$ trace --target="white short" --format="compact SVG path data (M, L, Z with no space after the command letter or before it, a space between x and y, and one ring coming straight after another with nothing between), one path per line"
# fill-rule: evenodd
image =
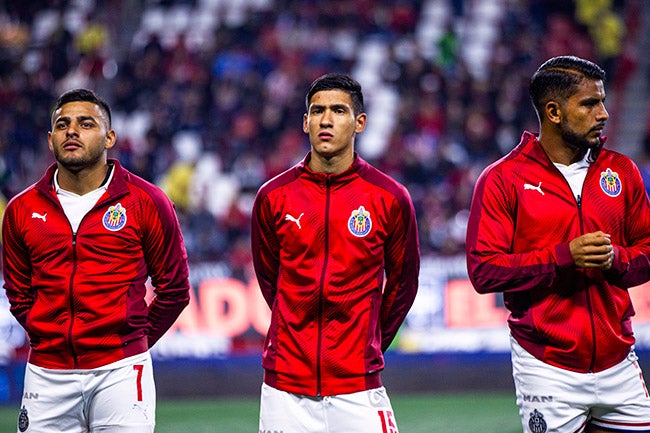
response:
M76 433L99 432L140 433L153 433L155 425L155 405L156 399L151 357L148 351L97 369L87 370L57 370L41 368L28 363L25 372L24 389L18 421L18 433L52 433L57 432Z
M525 350L511 336L513 375L516 391L516 397L524 433L581 433L588 424L616 432L650 432L650 399L635 352L632 350L626 359L617 365L599 373L579 373L555 367L537 359Z
M263 383L261 393L259 428L259 433L270 433L274 432L293 433L398 433L394 415L385 387L355 393L321 397L313 397L298 395L281 391Z

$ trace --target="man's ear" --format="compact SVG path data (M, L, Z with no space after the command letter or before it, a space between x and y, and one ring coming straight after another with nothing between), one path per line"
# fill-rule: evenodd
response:
M366 113L362 113L358 115L357 114L355 121L356 121L355 132L355 133L359 133L363 131L366 127L367 117Z
M561 122L562 114L562 109L560 105L555 101L549 101L545 104L544 109L545 116L552 124L558 124Z
M116 141L116 135L115 131L111 129L106 133L105 146L104 144L105 149L109 149L113 147L115 145Z

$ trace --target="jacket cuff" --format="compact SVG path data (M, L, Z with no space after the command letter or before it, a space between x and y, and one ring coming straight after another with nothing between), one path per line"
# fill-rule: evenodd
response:
M614 245L614 259L610 271L616 273L620 275L626 272L629 267L629 263L626 258L627 256L624 254L622 254L622 250L618 247Z
M566 267L574 265L574 261L570 251L569 242L565 243L559 244L555 246L555 256L558 266L562 267Z

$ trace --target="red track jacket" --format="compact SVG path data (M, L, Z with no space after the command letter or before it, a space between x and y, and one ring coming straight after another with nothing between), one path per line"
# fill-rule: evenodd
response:
M414 300L418 286L419 248L414 208L407 189L368 164L356 155L352 168L336 176L312 172L308 167L310 154L300 163L263 185L256 196L252 218L252 247L255 269L262 294L273 311L263 353L264 382L275 388L302 395L330 395L356 392L381 386L380 372L384 367L383 353L390 345Z
M90 369L99 367L145 351L155 343L169 328L189 301L189 288L187 258L178 222L171 202L161 190L123 169L116 160L110 160L114 165L114 174L107 190L94 207L83 219L75 236L56 195L53 185L54 165L50 167L42 179L12 199L7 206L2 228L3 240L3 269L6 291L11 311L28 333L31 347L28 362L49 369ZM157 296L148 308L145 300L145 283L149 274Z
M524 132L520 144L505 157L485 169L476 184L469 219L466 244L469 276L478 293L504 292L505 303L511 314L508 321L512 336L533 356L554 366L578 372L597 372L617 364L627 355L634 340L631 321L634 311L627 289L650 280L650 205L639 170L629 158L613 151L600 148L596 161L589 167L579 201L575 198L566 180L549 159L533 133ZM600 230L609 234L616 251L613 268L608 271L579 269L575 266L569 248L569 243L574 237Z

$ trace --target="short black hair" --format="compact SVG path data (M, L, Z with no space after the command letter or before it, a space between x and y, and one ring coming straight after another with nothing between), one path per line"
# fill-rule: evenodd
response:
M111 129L111 110L109 104L92 90L81 88L69 90L60 95L56 102L52 112L53 113L65 104L72 102L81 101L90 102L99 106L105 114L108 120L108 128Z
M309 111L309 105L314 94L320 91L329 90L342 90L350 95L355 116L364 112L364 104L361 86L356 80L347 75L338 73L329 73L319 77L311 83L309 90L306 96L306 106Z
M577 86L585 79L604 81L606 75L604 70L596 64L590 61L574 56L557 56L550 59L543 63L532 76L529 86L529 93L532 102L538 114L542 112L546 103L555 98L565 100L572 96L577 90Z

